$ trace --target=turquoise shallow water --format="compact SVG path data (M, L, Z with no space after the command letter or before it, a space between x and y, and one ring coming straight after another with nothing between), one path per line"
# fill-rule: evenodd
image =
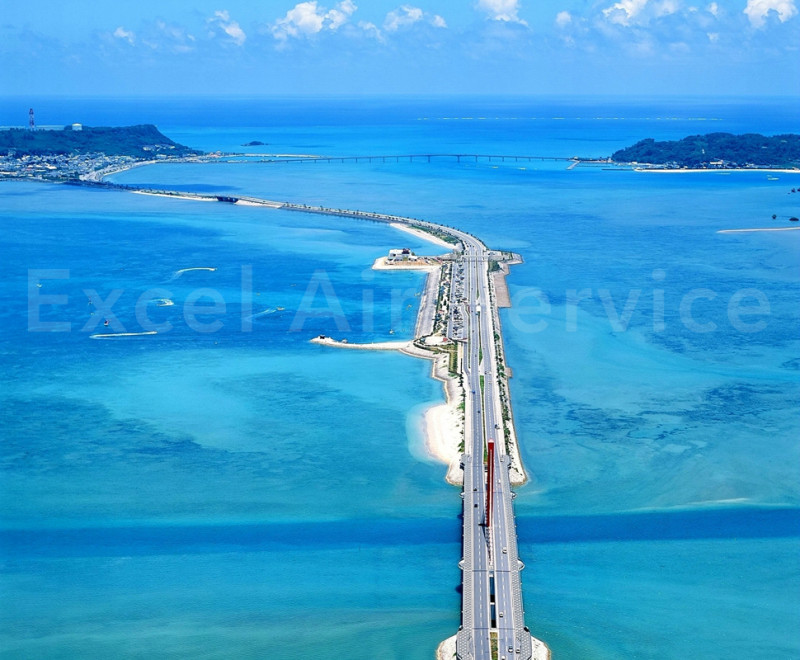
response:
M370 341L411 335L422 277L371 272L368 265L392 246L438 251L385 226L300 214L41 185L3 183L0 241L9 258L0 321L2 361L3 517L2 657L290 657L316 645L332 657L430 658L437 642L458 628L459 499L443 481L443 468L423 455L418 428L422 409L443 396L424 362L398 355L326 350L306 342L317 333ZM502 312L517 427L531 481L516 498L528 624L562 658L727 657L735 652L767 659L800 654L798 467L798 233L717 234L718 229L783 225L797 212L799 175L648 175L558 164L437 162L316 165L158 166L133 170L114 179L414 215L469 229L494 247L516 250L526 259L508 279L515 306ZM602 154L646 135L680 137L712 124L718 130L790 131L797 119L777 106L762 112L764 129L746 106L690 108L678 120L656 121L657 108L593 108L594 115L639 117L586 123L584 106L556 114L513 105L489 110L537 120L422 122L419 113L332 115L284 119L274 125L205 126L173 113L162 131L193 146L230 148L260 136L283 150L335 153L526 149L554 155ZM97 310L117 290L112 321L130 332L171 324L157 335L110 341L89 339L110 315ZM29 297L66 294L64 303L42 306L40 322L72 323L70 332L30 332ZM428 116L473 116L444 106ZM57 279L28 269L69 269ZM191 322L185 310L197 292L199 308ZM732 297L753 313L730 314ZM163 297L176 303L166 308L147 300Z

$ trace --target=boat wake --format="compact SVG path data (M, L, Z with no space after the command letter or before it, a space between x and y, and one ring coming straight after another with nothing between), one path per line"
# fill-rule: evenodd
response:
M253 320L262 317L271 315L283 310L285 308L279 307L275 308L267 308L260 312L254 313L245 320Z
M214 272L218 269L214 267L192 267L190 268L186 268L175 271L172 277L169 281L172 281L181 277L184 273L192 271L207 271Z
M112 339L130 337L144 336L153 335L157 334L157 331L142 331L144 332L126 333L128 332L118 333L94 334L90 335L90 338L95 339Z

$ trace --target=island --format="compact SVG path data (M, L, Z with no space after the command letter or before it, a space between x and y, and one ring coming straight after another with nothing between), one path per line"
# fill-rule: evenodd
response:
M728 133L711 133L703 135L694 135L675 141L656 141L651 138L642 140L630 147L614 152L611 158L614 162L664 169L794 169L800 167L800 135L792 134L775 135L770 137L752 133L739 135Z

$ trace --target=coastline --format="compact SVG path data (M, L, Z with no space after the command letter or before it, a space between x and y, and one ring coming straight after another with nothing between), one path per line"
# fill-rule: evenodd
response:
M411 234L423 240L425 240L450 250L454 249L454 245L447 242L427 232L396 222L390 222L390 226L401 231Z
M742 172L771 173L800 174L800 169L782 168L784 169L764 168L668 168L655 166L653 167L632 167L631 169L636 172L678 173L727 173Z
M444 353L434 357L431 369L431 377L442 382L445 393L446 403L430 406L424 413L425 446L430 455L447 466L445 479L450 485L463 486L464 476L461 466L461 456L463 452L464 432L464 425L460 403L463 399L463 391L456 378L450 376L448 370L448 359Z
M309 340L312 343L339 348L361 350L391 350L400 351L409 346L413 342L409 341L392 341L368 343L351 343L346 340L336 340L330 337L320 335Z
M445 402L431 405L423 413L423 423L424 445L429 456L447 466L445 481L454 486L463 486L463 471L461 467L461 455L463 450L464 434L463 414L459 406L464 394L457 377L450 375L448 353L437 353L419 347L418 341L407 340L366 343L351 343L346 340L338 340L325 336L311 338L310 342L322 346L355 350L388 351L397 351L413 357L431 360L431 377L442 382L445 395Z

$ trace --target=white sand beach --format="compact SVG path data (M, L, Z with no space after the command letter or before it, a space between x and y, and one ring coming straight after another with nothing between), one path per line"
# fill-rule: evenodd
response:
M310 342L326 346L357 350L397 350L412 356L433 360L432 374L434 378L443 382L447 401L445 403L432 406L424 412L423 423L426 450L431 457L449 466L445 480L454 485L463 485L463 472L460 467L461 445L463 438L463 426L462 413L458 406L463 397L462 392L457 380L449 376L447 354L430 352L417 347L412 341L394 341L367 343L353 343L324 336L311 338Z
M455 246L429 233L409 226L405 224L393 222L389 224L394 228L416 236L417 237L448 249L448 250L452 250Z
M443 380L446 397L446 403L435 405L427 409L424 415L424 427L426 448L430 456L447 465L446 481L452 485L463 486L463 471L460 466L464 433L463 413L458 407L462 397L462 391L456 379L448 376L446 355L436 356L432 370L433 377L439 380Z
M324 336L319 336L311 339L310 342L313 343L340 348L363 350L401 350L410 346L412 342L408 341L394 341L367 343L351 343L346 340L336 340L330 337Z

